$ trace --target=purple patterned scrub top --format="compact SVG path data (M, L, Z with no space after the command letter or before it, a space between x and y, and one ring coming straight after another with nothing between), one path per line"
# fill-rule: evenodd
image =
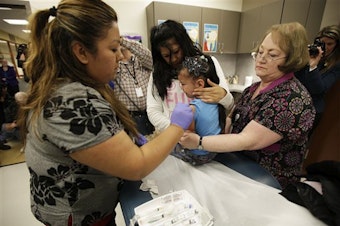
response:
M251 99L256 89L260 83L256 83L244 90L240 99L236 104L232 117L233 126L232 133L240 133L252 119L282 136L281 140L263 149L252 151L243 151L243 153L253 159L270 172L279 182L284 189L289 183L293 183L299 180L299 176L306 151L306 147L308 139L308 134L312 127L315 115L315 110L313 106L311 97L303 85L294 77L293 73L289 73L271 83L266 89L262 90L256 98Z

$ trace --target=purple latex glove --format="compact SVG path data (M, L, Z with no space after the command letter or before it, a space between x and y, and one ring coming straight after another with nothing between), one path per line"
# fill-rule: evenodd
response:
M189 127L193 120L193 114L192 110L189 105L189 104L178 103L175 107L170 119L171 123L177 125L181 127L185 130Z
M136 145L141 146L142 146L148 142L149 141L145 138L146 137L141 134L139 134L137 138L135 140Z

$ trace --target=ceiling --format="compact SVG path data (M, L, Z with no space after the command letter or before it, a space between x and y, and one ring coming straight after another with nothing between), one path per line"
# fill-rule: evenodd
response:
M22 30L27 29L27 25L11 25L2 20L5 19L28 19L28 17L31 13L31 7L29 1L7 0L0 0L0 7L9 7L13 9L11 10L0 10L0 30L2 30L11 35L16 36L22 39L27 40L28 40L28 38L29 34L23 32Z

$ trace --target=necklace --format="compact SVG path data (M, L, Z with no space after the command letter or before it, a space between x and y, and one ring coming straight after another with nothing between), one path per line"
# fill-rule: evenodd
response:
M135 85L139 84L138 83L138 80L136 79L135 66L135 62L133 59L132 62L133 73L132 74L130 70L127 65L128 64L124 64L125 67L130 75L133 77Z

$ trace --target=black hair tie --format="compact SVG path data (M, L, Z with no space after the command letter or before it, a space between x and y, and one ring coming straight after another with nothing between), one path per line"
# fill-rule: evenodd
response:
M49 12L50 16L56 17L57 13L57 9L54 5L53 7L49 9Z

